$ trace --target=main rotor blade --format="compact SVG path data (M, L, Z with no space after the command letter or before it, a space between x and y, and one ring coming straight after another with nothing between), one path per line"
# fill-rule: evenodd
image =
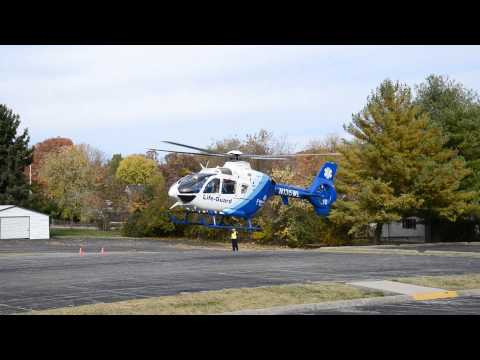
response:
M301 153L297 153L299 154L294 154L278 155L281 156L291 157L302 156L340 156L343 154L339 153L313 153L309 154Z
M265 157L260 155L256 156L255 155L251 155L243 156L245 155L240 155L239 158L242 159L242 158L260 160L287 160L287 158L281 157Z
M199 153L187 152L170 150L156 149L149 149L147 150L155 151L159 151L171 153L175 153L192 155L203 156L226 157L227 156L222 154L206 153Z
M218 154L210 150L206 149L204 149L188 145L178 143L169 141L163 141L161 142L168 143L174 145L188 148L204 152L214 154Z
M265 160L285 160L288 158L302 156L339 156L342 154L340 153L319 153L315 154L291 154L269 155L261 155L247 154L243 154L239 155L239 158L262 159Z

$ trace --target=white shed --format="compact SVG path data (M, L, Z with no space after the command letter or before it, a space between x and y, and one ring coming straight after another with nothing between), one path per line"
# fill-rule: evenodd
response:
M0 205L0 239L49 239L50 235L49 228L49 216L47 215L13 205Z

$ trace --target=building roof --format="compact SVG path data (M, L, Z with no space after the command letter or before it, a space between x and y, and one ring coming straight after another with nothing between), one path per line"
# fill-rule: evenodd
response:
M11 208L16 206L14 205L0 205L0 211L7 210L5 209Z
M41 213L37 211L29 209L24 208L19 206L13 205L0 205L0 212L1 212L8 209L15 208L19 208L23 210L35 213L46 216L50 217L49 216L49 215Z

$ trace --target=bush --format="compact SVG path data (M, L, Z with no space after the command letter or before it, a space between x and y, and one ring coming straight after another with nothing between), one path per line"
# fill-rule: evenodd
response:
M168 236L174 235L178 232L174 224L170 220L166 210L162 205L155 201L148 205L144 210L138 210L131 214L122 228L122 235L126 236L139 237Z
M281 205L279 199L272 199L261 212L256 220L263 230L254 234L253 239L259 243L266 244L273 244L282 245L295 248L312 244L333 245L341 245L350 242L347 233L348 229L344 228L332 223L326 218L316 215L312 207L304 201L297 200L292 201L288 206Z

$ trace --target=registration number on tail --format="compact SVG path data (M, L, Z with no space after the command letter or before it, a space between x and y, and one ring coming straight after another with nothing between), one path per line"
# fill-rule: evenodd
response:
M293 197L299 197L299 192L297 190L293 190L284 188L279 188L278 191L279 191L279 195L283 195Z

